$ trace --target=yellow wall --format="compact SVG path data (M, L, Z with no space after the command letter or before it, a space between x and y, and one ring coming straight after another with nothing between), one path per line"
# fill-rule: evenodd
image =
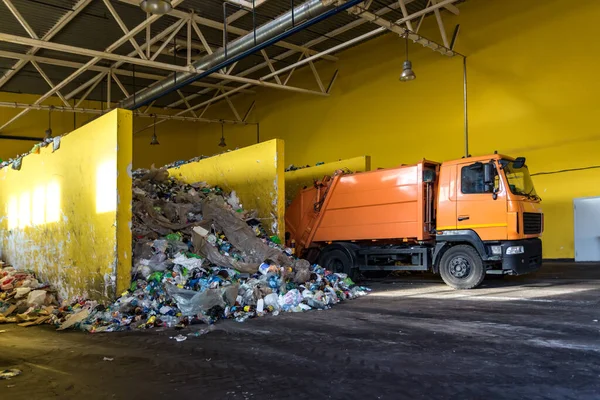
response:
M291 203L299 191L306 186L312 186L314 181L322 179L324 176L333 174L338 170L343 170L355 172L362 172L371 170L369 156L361 156L349 159L341 160L307 168L290 171L285 172L285 196L287 204Z
M219 186L227 191L235 190L244 209L249 210L256 210L264 228L272 235L278 235L283 241L284 233L283 225L285 205L284 192L284 144L282 140L276 139L180 166L169 170L169 175L187 183L206 182L211 185Z
M596 165L600 144L596 120L596 93L600 92L600 81L597 77L596 37L590 27L595 27L600 16L600 2L560 0L535 1L509 0L469 1L459 4L461 15L455 16L443 11L448 33L458 22L462 26L456 49L469 56L469 95L470 153L480 155L496 150L506 154L526 156L532 173ZM423 158L441 161L461 157L463 152L462 85L462 59L442 56L418 45L410 45L410 56L418 79L407 84L398 81L404 55L404 40L389 34L340 53L338 62L319 61L318 69L324 81L328 81L336 68L340 70L330 98L257 88L256 95L235 96L234 103L241 112L255 99L257 104L250 121L259 121L261 140L283 138L286 143L286 164L311 164L370 154L375 168L415 162ZM534 177L546 214L546 231L544 235L544 256L548 258L570 258L574 257L572 198L600 195L600 169ZM220 126L204 124L184 124L169 130L163 124L158 133L161 146L149 147L151 131L134 136L134 165L149 166L155 159L157 165L202 154L209 155L219 153ZM225 136L230 149L255 143L255 127L225 127ZM290 85L317 88L309 69L303 68L292 77ZM435 18L426 18L421 33L440 42ZM232 114L223 103L210 109L205 117L230 119Z
M470 154L481 155L495 151L527 158L531 173L599 165L600 141L597 125L597 95L600 91L596 37L592 32L600 17L600 2L559 0L537 1L505 0L470 1L458 5L462 15L454 16L444 11L444 20L449 33L458 22L461 26L456 50L468 55L469 91ZM252 118L259 121L263 140L279 136L286 141L286 164L310 164L367 154L372 156L373 168L416 162L423 158L441 161L462 157L463 151L462 62L460 58L448 58L417 45L410 45L410 53L417 79L406 84L398 81L404 55L404 41L396 36L389 34L338 54L339 62L318 62L318 68L324 80L328 80L337 68L340 72L329 98L269 90L256 90L257 106ZM546 215L546 230L544 236L544 257L549 258L574 258L572 198L600 195L600 169L538 176L534 178ZM317 88L310 71L304 69L289 84ZM441 41L434 18L427 18L420 32L434 40ZM235 99L235 104L242 109L254 99L246 94Z
M56 287L61 298L66 299L76 295L99 300L112 298L129 285L131 266L131 158L131 111L116 110L63 137L59 149L53 153L51 146L42 149L39 154L31 154L23 158L21 171L6 167L0 170L0 248L2 258L18 268L35 270L42 279L51 283Z

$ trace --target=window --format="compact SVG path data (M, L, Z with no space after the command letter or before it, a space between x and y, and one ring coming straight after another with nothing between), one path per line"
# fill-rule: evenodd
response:
M464 166L461 171L461 189L462 193L467 194L488 193L490 190L486 190L486 186L484 182L484 169L482 163L475 163L475 164Z

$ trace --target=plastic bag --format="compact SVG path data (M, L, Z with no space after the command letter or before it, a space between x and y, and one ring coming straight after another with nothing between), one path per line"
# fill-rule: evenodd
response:
M223 297L227 305L231 306L235 305L236 299L238 295L239 290L239 286L238 284L234 284L221 288L221 289Z
M227 199L227 203L235 210L239 209L240 207L240 203L239 205L240 200L238 196L237 195L235 190L233 190L230 194L229 198Z
M303 301L303 297L297 289L293 289L289 291L284 295L279 296L279 303L282 309L286 311L290 309L299 305Z
M154 240L152 246L156 251L161 253L165 253L168 247L168 241L166 240Z
M176 254L189 251L189 248L187 244L181 241L177 240L168 240L170 252L169 254Z
M255 295L255 290L258 286L260 282L255 279L251 279L239 286L239 297L241 297L241 301L239 301L241 305L255 305L257 299Z
M43 290L36 290L29 292L27 299L27 305L30 306L40 307L44 304L46 297L47 291Z
M280 309L279 300L279 296L275 293L271 293L264 297L264 303L266 307L272 306L275 310L279 310Z
M27 287L21 287L16 289L16 293L14 297L15 299L19 299L25 297L30 291L31 293L31 288Z
M190 290L180 289L172 285L167 285L167 292L172 296L183 316L192 316L204 312L215 306L225 307L225 303L220 289L207 289L201 292L198 292Z
M174 264L183 266L191 270L191 269L198 268L205 272L207 271L201 268L201 267L203 263L203 260L198 258L189 258L187 257L183 254L179 254L172 260L173 264Z
M167 260L167 256L163 253L156 253L152 258L145 260L140 260L140 264L149 267L153 272L160 271L164 271L168 268L169 264Z

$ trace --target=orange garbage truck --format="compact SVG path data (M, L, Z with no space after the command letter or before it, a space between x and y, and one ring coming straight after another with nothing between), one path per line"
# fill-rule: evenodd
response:
M464 158L440 163L424 160L416 164L352 174L339 173L329 176L300 192L286 210L286 240L295 244L296 253L333 271L346 273L355 278L360 271L432 271L441 275L446 284L457 289L470 289L479 286L487 274L501 274L518 275L535 271L542 266L542 243L540 238L543 231L544 220L538 196L523 157L513 158L498 154L488 156Z

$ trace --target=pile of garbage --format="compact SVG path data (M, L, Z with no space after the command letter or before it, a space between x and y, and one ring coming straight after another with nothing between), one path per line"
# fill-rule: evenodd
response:
M201 155L188 160L179 160L166 165L162 168L167 169L169 169L178 167L184 165L195 162L212 157L210 156Z
M10 266L0 262L0 323L18 323L23 326L29 326L44 323L50 320L54 314L55 310L58 305L56 293L51 287L42 283L36 279L35 274L29 271L19 271Z
M226 194L219 188L200 183L188 185L169 177L166 169L136 170L133 175L133 265L131 287L113 303L105 306L82 298L59 304L51 287L41 285L32 273L16 271L11 267L2 268L0 275L0 322L17 322L25 324L51 323L60 329L77 328L90 332L106 332L157 327L183 327L193 324L212 324L221 319L234 319L242 323L246 319L288 312L300 312L313 309L326 309L341 301L366 295L370 289L357 285L345 274L333 273L294 256L293 249L283 247L276 236L269 236L261 226L255 212L244 210L235 192Z
M290 164L285 170L285 172L294 171L301 169L310 168L311 166L312 165L297 166L293 164ZM318 162L314 165L317 166L319 166L325 164L324 162Z

